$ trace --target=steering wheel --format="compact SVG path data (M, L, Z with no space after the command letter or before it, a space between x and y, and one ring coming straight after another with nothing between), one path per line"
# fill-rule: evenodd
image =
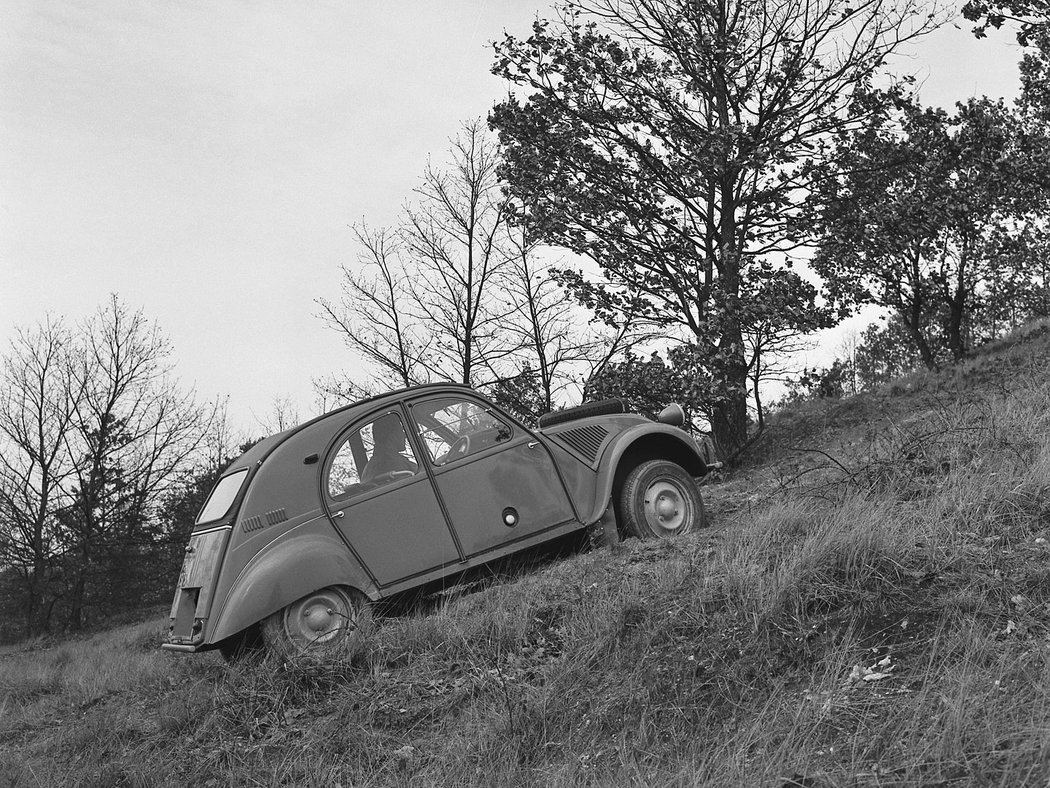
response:
M453 460L468 455L470 448L470 435L463 435L454 441L447 451L446 451L436 463L442 465Z

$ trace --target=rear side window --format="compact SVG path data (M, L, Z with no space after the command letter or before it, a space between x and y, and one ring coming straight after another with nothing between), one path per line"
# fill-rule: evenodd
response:
M224 477L219 480L197 518L195 523L199 524L219 519L228 513L247 474L249 469L241 469Z
M334 455L328 469L326 486L329 496L333 499L338 500L416 475L419 469L408 441L402 420L395 412L388 412L359 428L351 431Z

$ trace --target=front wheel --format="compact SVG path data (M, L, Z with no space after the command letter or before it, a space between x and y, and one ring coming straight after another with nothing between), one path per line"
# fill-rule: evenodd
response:
M327 655L350 655L355 647L359 645L370 621L369 601L358 591L342 586L329 586L309 594L267 617L262 624L262 638L268 649L283 657L293 657L306 654Z
M645 539L670 537L690 532L706 525L706 516L700 491L695 481L681 466L667 460L649 460L636 467L628 474L620 493L620 509L627 533Z

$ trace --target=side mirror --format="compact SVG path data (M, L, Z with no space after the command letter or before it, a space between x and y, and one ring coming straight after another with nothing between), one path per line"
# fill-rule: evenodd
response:
M683 426L685 422L685 414L683 409L679 404L672 403L667 406L659 413L657 418L658 422L672 426L679 427Z

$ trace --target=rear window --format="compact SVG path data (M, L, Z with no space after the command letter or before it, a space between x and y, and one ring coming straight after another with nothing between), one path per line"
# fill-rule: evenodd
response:
M220 519L228 513L247 474L248 469L241 469L224 477L219 480L197 518L196 523L198 524Z

